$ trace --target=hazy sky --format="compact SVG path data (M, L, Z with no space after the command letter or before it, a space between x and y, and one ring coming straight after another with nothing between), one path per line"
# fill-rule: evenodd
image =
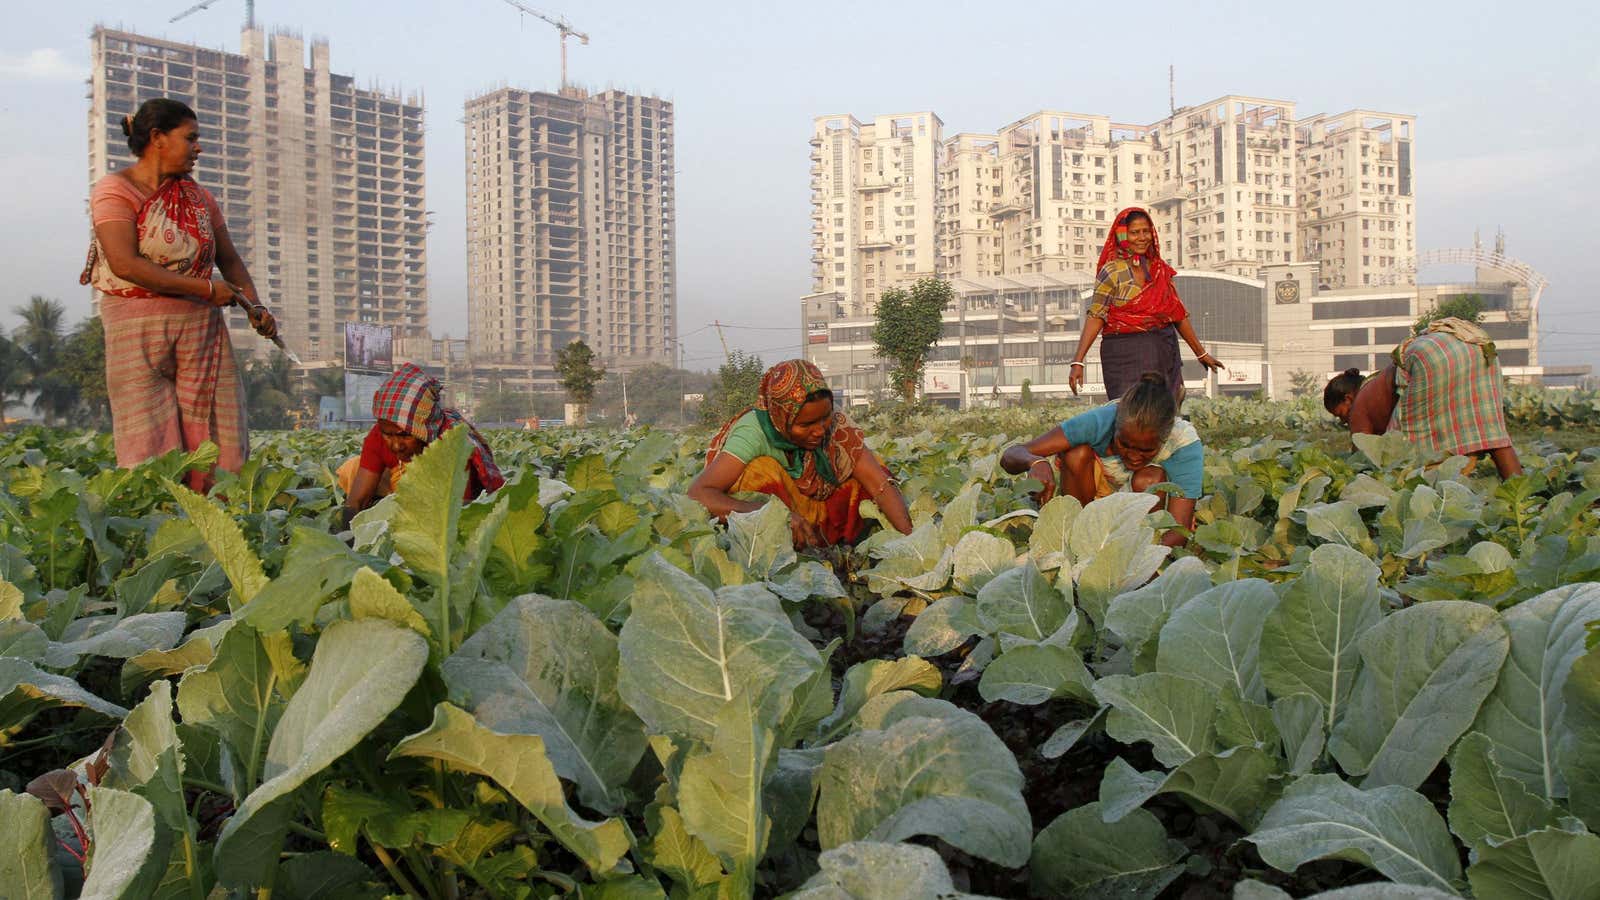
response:
M570 46L570 74L576 83L658 94L676 103L679 319L690 368L710 367L721 355L710 320L729 322L728 342L774 361L797 350L797 299L810 290L807 138L814 115L935 110L950 132L991 131L1042 107L1106 115L1123 122L1152 122L1167 111L1167 65L1176 65L1178 104L1195 105L1230 92L1293 101L1301 115L1362 107L1417 115L1418 238L1421 249L1469 246L1476 226L1488 244L1498 226L1508 234L1508 251L1550 278L1541 311L1546 363L1600 362L1600 243L1589 220L1600 203L1600 30L1587 3L1509 5L1489 2L1200 3L832 3L713 4L601 0L530 0L529 5L566 16L593 41ZM0 322L12 326L11 308L35 293L63 299L74 320L88 311L88 293L76 284L87 239L86 86L90 30L96 23L237 52L245 0L224 0L175 24L166 20L194 1L64 0L28 6L0 35L0 177L6 208L0 227L8 261ZM467 96L501 84L549 90L559 82L555 31L498 0L259 0L260 23L330 40L333 70L373 83L426 93L428 207L437 213L428 248L434 333L466 334L462 103ZM1460 273L1424 270L1426 281L1460 277Z

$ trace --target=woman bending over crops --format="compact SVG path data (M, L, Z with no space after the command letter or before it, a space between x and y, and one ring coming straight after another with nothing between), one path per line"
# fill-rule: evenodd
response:
M409 362L397 369L373 395L373 414L377 421L363 442L361 453L342 464L337 474L340 487L346 494L342 525L347 528L352 517L392 490L408 463L443 432L458 425L467 427L472 453L467 466L467 486L463 501L469 501L483 492L493 493L505 483L486 441L457 410L441 405L442 382Z
M1407 339L1393 351L1391 364L1363 380L1358 369L1350 369L1331 380L1324 390L1324 407L1348 427L1353 434L1381 434L1394 428L1423 450L1436 455L1464 455L1488 453L1503 479L1523 472L1505 424L1500 371L1493 342L1482 328L1459 318L1449 317L1432 321L1425 332Z
M762 503L730 496L739 492L762 492L780 499L790 510L790 527L796 549L856 541L864 527L858 508L863 499L873 499L899 532L910 533L911 525L906 503L880 459L865 446L863 433L834 405L832 393L815 364L799 359L776 364L763 375L756 405L726 422L710 444L705 468L690 485L687 494L721 520L733 512L748 512L761 508Z
M1177 484L1183 496L1170 496L1162 502L1184 530L1192 529L1195 504L1202 492L1204 446L1192 424L1176 417L1176 404L1164 375L1149 371L1120 398L1068 419L1030 442L1008 448L1001 457L1001 466L1010 474L1028 473L1043 486L1035 495L1041 505L1059 493L1069 495L1085 504L1120 490L1144 492L1165 481ZM1169 546L1179 546L1187 540L1182 531L1170 530L1161 540Z

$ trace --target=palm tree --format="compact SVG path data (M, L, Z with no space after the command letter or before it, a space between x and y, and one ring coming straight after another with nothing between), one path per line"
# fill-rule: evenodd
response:
M25 356L27 377L25 389L35 393L34 410L52 423L70 414L77 405L78 393L76 384L59 370L60 355L64 340L62 325L65 310L62 303L34 294L27 305L15 307L13 312L22 319L22 324L15 330L13 344Z
M273 354L265 359L257 358L250 363L244 378L249 416L252 427L267 429L283 429L291 426L291 411L294 406L294 371L287 357L281 354Z

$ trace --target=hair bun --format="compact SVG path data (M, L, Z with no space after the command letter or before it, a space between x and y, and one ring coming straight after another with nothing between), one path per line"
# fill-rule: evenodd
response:
M1158 372L1154 371L1144 372L1140 379L1140 383L1145 383L1154 384L1163 387L1168 387L1168 382L1165 376Z
M1353 368L1346 369L1343 374L1347 376L1358 377L1362 374L1360 368L1352 367Z
M120 122L122 130L125 136L132 137L132 115L124 115Z

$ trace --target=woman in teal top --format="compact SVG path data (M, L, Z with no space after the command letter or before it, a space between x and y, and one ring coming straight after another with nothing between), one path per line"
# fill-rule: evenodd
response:
M1164 482L1176 483L1183 494L1161 500L1184 530L1192 529L1195 504L1203 489L1203 445L1191 423L1176 417L1176 406L1164 376L1148 372L1119 399L1076 416L1027 443L1006 449L1000 463L1009 474L1028 473L1042 484L1037 497L1041 505L1060 492L1074 497L1085 504L1120 490L1142 492ZM1163 544L1176 547L1186 541L1184 533L1174 530L1163 536Z
M791 530L796 548L856 541L865 526L858 509L860 501L872 498L896 529L909 534L911 526L906 504L881 460L865 446L863 433L834 404L832 394L816 365L804 360L790 360L774 366L763 376L756 405L727 421L708 448L706 467L689 486L688 495L721 520L732 512L745 512L760 508L760 502L736 500L734 492L762 492L778 498L790 509Z

